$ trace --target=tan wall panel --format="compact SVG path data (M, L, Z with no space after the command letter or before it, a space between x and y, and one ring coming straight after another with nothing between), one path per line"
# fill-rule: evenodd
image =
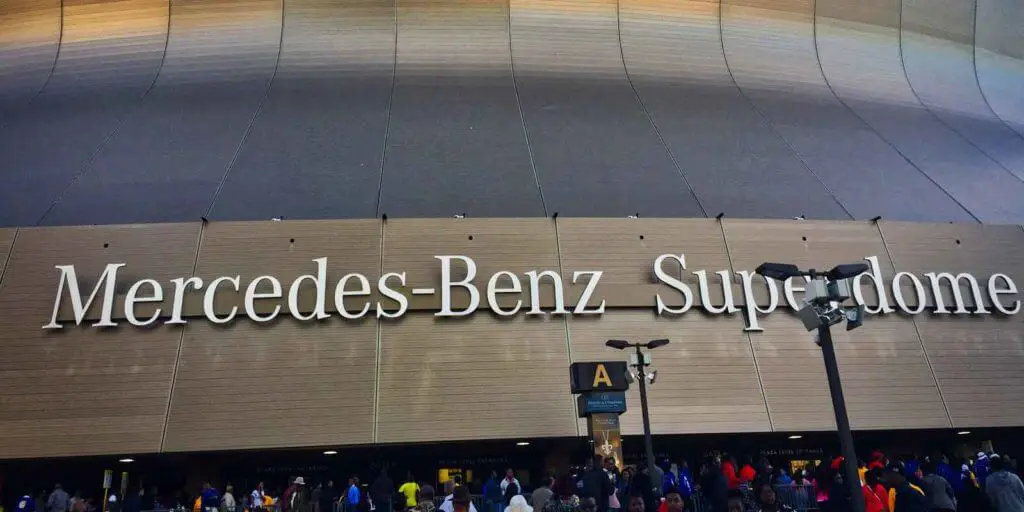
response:
M383 321L381 329L377 442L389 443L454 440L576 436L575 413L569 387L568 361L564 322L561 318L520 316L514 319L499 319L484 311L464 319L437 319L428 313L413 313L402 319Z
M219 314L243 303L245 287L257 276L270 275L279 279L282 285L283 298L256 301L256 310L266 313L281 304L283 315L288 311L288 289L299 275L317 275L317 266L313 259L327 257L327 286L325 310L335 316L334 293L339 280L348 273L362 273L370 282L371 295L364 297L347 297L346 306L349 311L359 312L367 301L375 308L377 280L380 274L381 226L377 220L348 220L341 221L222 222L211 223L205 228L196 273L207 282L218 276L241 276L242 292L236 293L226 287L218 295L215 304ZM303 313L310 313L315 306L316 288L307 280L301 287L299 306ZM202 294L194 293L188 297L186 311L191 315L202 315ZM269 291L269 285L263 284L260 291ZM350 283L350 289L354 289L356 283Z
M67 325L62 330L42 330L52 311L58 274L53 265L75 263L82 285L91 287L106 262L126 262L125 282L145 276L162 281L191 273L198 239L198 225L166 224L162 225L47 228L23 228L19 232L0 291L0 391L0 399L5 405L0 424L0 458L151 452L159 450L181 330L167 327L140 329L122 325L115 330L101 330L94 327Z
M518 298L529 310L530 299L529 280L523 273L529 271L560 270L553 222L545 219L400 219L387 221L384 232L383 267L385 272L407 272L405 293L409 298L410 309L439 310L441 301L441 262L433 257L439 255L461 255L473 258L477 265L477 274L473 282L480 291L480 309L487 309L486 287L491 275L500 270L510 271L518 275L524 291L520 294L502 294L498 295L501 307L511 307ZM549 278L544 278L540 286L542 307L550 307L553 303L553 286ZM453 309L462 309L468 304L469 294L461 288L454 288L452 295ZM465 277L464 267L458 262L453 262L453 280ZM427 295L411 295L413 288L433 288L435 293ZM397 280L392 280L391 288L399 289ZM501 280L502 286L508 286L507 280Z
M923 428L949 427L949 422L919 339L912 323L897 315L871 317L860 329L848 332L841 328L833 328L833 336L850 420L854 429ZM829 430L835 428L834 419L821 351L796 317L786 313L777 313L761 320L765 331L750 333L773 423L777 431Z
M700 303L696 277L691 272L703 269L707 270L711 279L710 287L715 305L722 303L722 285L713 272L730 268L721 229L717 221L682 219L590 219L570 218L557 220L559 249L563 270L563 279L571 280L573 271L602 270L604 274L595 295L607 299L607 307L655 307L655 295L660 292L666 303L677 305L683 302L682 296L666 285L659 284L654 273L654 264L657 257L663 254L686 255L687 270L683 272L674 261L666 262L664 269L674 269L673 274L689 284L694 293L695 305ZM576 304L584 287L575 287L572 296L572 303ZM740 297L739 287L734 287L734 297ZM590 304L598 304L596 297Z
M572 317L569 322L572 361L605 361L628 360L628 353L605 347L604 342L609 339L623 339L639 342L662 338L670 338L671 344L651 352L654 366L658 371L656 383L648 389L652 431L661 434L767 431L771 429L749 341L742 331L742 321L737 317L701 315L695 312L679 319L656 317L652 311L611 311L600 317ZM629 434L642 434L640 399L637 385L633 384L627 395L627 413L621 417L623 432ZM581 421L581 432L586 432L585 423Z
M1024 232L1017 226L1010 226L962 224L925 224L882 221L879 226L887 248L896 269L915 274L922 280L930 306L935 304L929 283L923 275L928 272L972 273L979 282L986 305L992 304L985 292L985 286L990 275L996 273L1007 274L1020 288L1024 282ZM972 294L968 286L962 286L962 294L967 305L973 305ZM915 293L911 285L903 283L904 297L913 298ZM948 289L943 294L947 304L952 304L952 297Z
M745 220L724 219L723 223L731 260L735 270L753 271L757 266L766 261L795 264L803 270L812 268L826 271L841 263L863 263L866 256L877 256L884 277L891 277L894 273L886 255L885 247L875 225L867 222L852 222ZM755 296L759 304L767 304L767 289L760 277L754 280ZM870 304L877 304L877 294L866 280L862 285L865 300ZM780 304L784 302L783 289L780 283ZM802 300L802 292L796 292L796 300Z
M368 319L355 323L334 319L317 323L301 322L288 318L266 327L243 321L223 329L199 322L189 325L185 333L171 404L164 447L165 451L181 451L299 446L327 446L365 444L372 442L374 399L374 373L376 366L376 322Z
M1013 318L920 316L917 323L951 417L954 427L997 426L1024 426L1024 405L1020 398L1024 382L1024 375L1020 370L1024 364L1024 318L1019 315Z

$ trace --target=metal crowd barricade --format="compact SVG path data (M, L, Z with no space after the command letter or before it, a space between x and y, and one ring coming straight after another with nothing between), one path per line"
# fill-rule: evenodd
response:
M820 512L816 498L816 492L813 485L779 485L774 487L779 502L793 508L797 512ZM690 498L687 510L695 512L712 512L712 508L708 499L702 494L700 490L696 490ZM740 489L746 494L753 492L747 489Z

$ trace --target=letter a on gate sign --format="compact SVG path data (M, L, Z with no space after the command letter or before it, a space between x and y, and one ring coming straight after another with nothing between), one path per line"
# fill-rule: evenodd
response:
M594 379L592 385L593 389L598 389L601 383L610 388L613 386L612 381L604 364L598 363L596 367L594 374Z

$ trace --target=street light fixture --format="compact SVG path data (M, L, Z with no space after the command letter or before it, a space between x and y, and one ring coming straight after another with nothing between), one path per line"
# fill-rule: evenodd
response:
M629 364L636 369L636 378L639 382L644 436L645 450L649 475L655 475L655 465L646 389L648 380L653 384L656 379L657 371L648 373L644 370L651 365L642 350L644 348L652 350L669 344L670 340L666 339L656 339L645 343L633 343L623 340L606 340L606 346L620 350L624 350L631 347L635 348L636 361Z
M858 327L863 323L864 306L844 310L840 305L852 296L851 279L867 271L869 267L864 263L841 264L826 272L820 272L813 269L806 271L800 270L795 264L763 263L756 268L756 272L766 278L782 281L792 278L806 276L810 278L806 288L804 306L797 312L808 331L817 331L816 343L821 347L844 461L844 479L850 491L852 509L856 511L866 510L857 470L857 459L840 379L830 327L847 319L847 331Z

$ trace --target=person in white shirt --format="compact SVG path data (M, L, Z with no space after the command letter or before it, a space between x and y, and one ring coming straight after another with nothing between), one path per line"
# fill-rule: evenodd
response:
M255 511L263 509L264 497L265 497L264 488L264 484L261 480L252 492L250 496L251 504L251 510Z

